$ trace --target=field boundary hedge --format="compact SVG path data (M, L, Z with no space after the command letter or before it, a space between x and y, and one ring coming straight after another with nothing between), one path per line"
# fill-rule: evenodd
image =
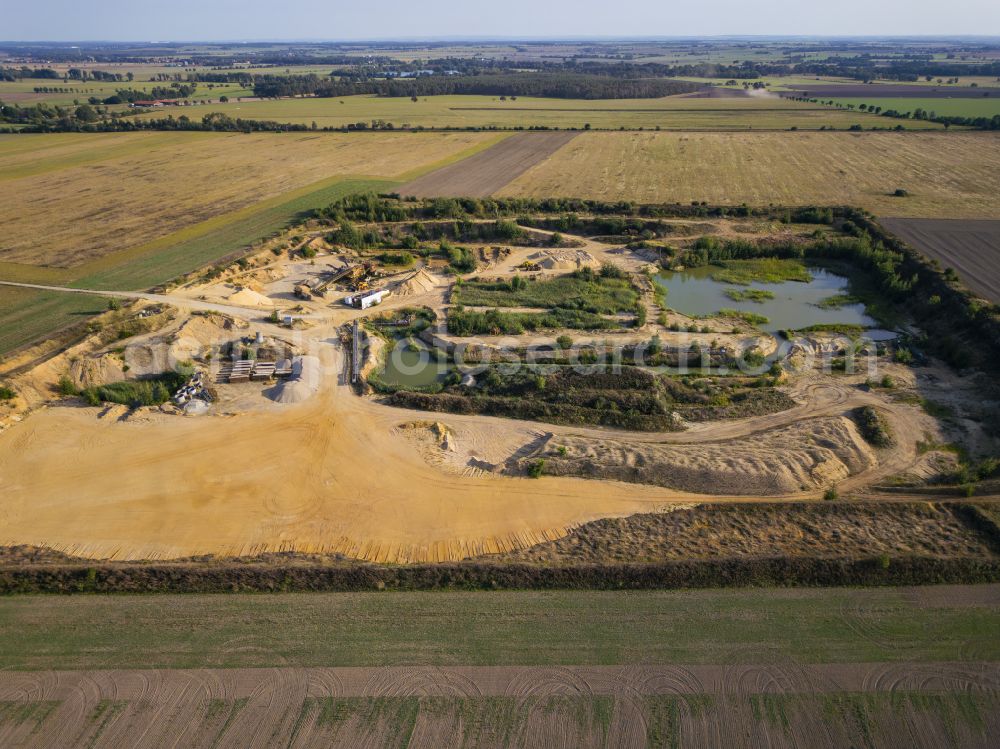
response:
M545 567L527 564L469 562L392 567L364 564L279 566L246 564L138 564L52 565L0 568L0 594L163 593L330 592L385 591L560 589L591 590L638 590L749 587L906 586L910 585L1000 583L1000 559L955 559L918 556L882 557L860 558L804 558L782 557L675 561L640 565L582 565Z

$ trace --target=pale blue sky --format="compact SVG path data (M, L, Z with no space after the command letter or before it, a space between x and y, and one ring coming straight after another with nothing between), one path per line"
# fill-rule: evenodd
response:
M706 2L667 0L494 0L487 2L448 0L173 0L155 3L138 0L53 0L31 3L9 0L0 14L0 40L125 40L134 41L276 39L384 39L446 37L688 36L695 35L1000 35L1000 2L993 0L840 0L831 3L806 0L719 0Z

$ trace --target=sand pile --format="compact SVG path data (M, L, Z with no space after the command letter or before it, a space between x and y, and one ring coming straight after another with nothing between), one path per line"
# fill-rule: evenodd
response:
M258 291L263 292L264 288L260 284L270 283L287 277L287 272L284 268L277 266L269 266L253 273L252 277L258 284L251 287Z
M596 259L589 253L582 250L564 250L550 249L533 254L529 259L544 269L555 270L575 270L582 267L596 265Z
M210 408L209 404L202 400L196 398L184 405L183 410L184 414L188 416L197 416L207 414Z
M413 445L427 463L452 474L465 474L468 467L458 453L458 447L453 433L449 426L441 422L416 421L397 425L398 434L409 443Z
M234 340L234 331L247 329L249 325L244 321L217 314L191 316L175 333L170 342L169 355L174 361L185 361L202 358L215 347ZM131 347L126 352L126 360L133 369L144 365L138 358L142 355Z
M440 280L425 268L422 268L408 279L401 283L396 293L401 296L406 296L430 292L441 285Z
M319 252L326 252L331 249L331 245L326 242L324 238L321 236L313 239L307 243L307 246Z
M313 397L319 389L322 377L321 364L319 358L314 356L302 356L292 359L292 374L290 378L268 391L266 395L276 402L284 404L291 404L300 403Z
M117 382L125 379L124 362L117 358L110 355L106 355L91 359L78 359L71 361L69 369L69 376L77 386L83 388Z
M696 444L632 443L623 441L565 437L551 440L520 462L526 467L540 458L545 458L545 474L579 476L657 485L700 494L773 496L823 488L874 466L877 461L871 449L863 440L850 420L840 417L827 417L798 423L758 434L751 440Z
M249 307L274 307L274 302L269 298L249 287L245 287L226 298L227 302L235 305Z

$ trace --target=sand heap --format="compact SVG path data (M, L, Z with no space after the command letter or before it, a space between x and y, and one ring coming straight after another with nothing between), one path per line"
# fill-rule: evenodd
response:
M596 265L596 260L593 255L583 250L547 249L531 255L529 259L544 269L553 270L575 270L585 266L592 267Z
M542 447L522 461L524 467L541 457L545 459L545 473L553 475L571 475L657 485L700 494L773 496L823 488L877 465L875 454L858 433L852 421L842 417L827 417L797 423L757 434L752 440L694 444L638 443L608 439L597 440L566 436Z
M290 378L268 391L267 395L276 402L284 404L291 404L300 403L309 399L319 390L322 376L321 365L319 358L314 356L300 356L292 359L292 374Z
M320 236L313 239L307 243L308 247L319 252L327 252L331 249L331 245L321 236Z
M441 285L441 281L435 275L431 273L425 268L421 268L415 274L405 281L401 283L396 293L401 296L406 296L430 292Z
M249 329L248 323L224 315L212 314L200 315L196 314L191 316L176 332L170 342L169 354L176 362L202 358L216 346L224 345L235 337L232 331ZM129 346L126 359L131 367L141 366L142 362L137 357L142 355Z
M287 277L287 272L283 267L277 266L268 266L253 273L252 278L254 282L248 285L255 290L264 293L264 288L262 284L270 283Z
M68 375L77 386L83 388L117 382L125 379L124 362L116 357L109 355L105 355L91 359L82 358L71 361Z
M274 302L269 298L249 287L245 287L226 298L227 302L235 305L249 307L274 307Z

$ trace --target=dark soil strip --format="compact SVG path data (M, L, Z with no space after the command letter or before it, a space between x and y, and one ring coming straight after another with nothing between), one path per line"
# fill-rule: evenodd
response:
M402 590L493 590L497 589L638 590L767 586L903 586L933 584L1000 583L1000 558L944 558L909 555L875 557L779 557L684 560L645 564L580 564L550 567L528 563L502 562L464 562L391 567L356 563L324 564L245 564L229 561L179 564L161 563L62 565L0 569L0 594L41 593L187 593Z
M1000 96L1000 88L953 86L922 86L902 84L856 84L836 84L830 85L802 86L786 92L780 92L782 96L795 96L819 98L906 98L929 99L933 98L948 99L975 99Z
M879 221L884 227L932 259L939 261L943 268L953 268L971 290L996 304L1000 302L1000 220L923 219L885 218Z
M487 197L497 192L532 167L557 151L575 137L575 132L560 132L522 133L508 138L483 152L425 175L397 189L401 195L420 197Z
M731 114L735 113L740 114L751 112L771 112L780 111L773 107L749 108L741 108L737 110L730 108L708 108L686 109L654 108L563 108L549 107L545 108L531 107L504 107L500 109L496 107L449 107L450 111L514 111L537 112L582 112L596 113L611 112L681 114L724 113ZM794 111L819 111L830 112L829 107L795 107Z
M1000 664L955 662L933 663L892 663L758 664L754 663L603 666L439 666L219 669L202 672L188 669L63 671L45 672L44 682L33 672L0 672L0 698L20 698L43 691L44 698L61 702L85 692L93 698L160 701L209 676L215 690L232 698L253 698L279 684L284 697L300 700L303 696L372 697L444 696L453 697L553 697L573 693L583 696L619 696L679 694L749 695L764 691L774 694L817 694L847 692L943 692L960 687L972 691L993 691L1000 682ZM202 691L191 689L188 698L198 702L204 698Z

